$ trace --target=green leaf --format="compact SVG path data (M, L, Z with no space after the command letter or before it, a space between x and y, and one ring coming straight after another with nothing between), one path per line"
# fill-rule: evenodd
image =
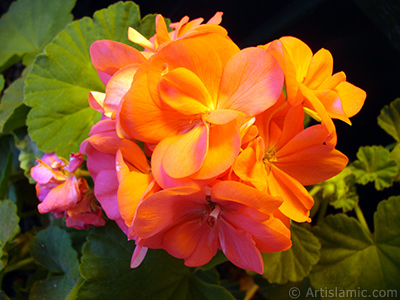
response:
M400 181L400 144L397 144L392 150L390 153L390 159L392 159L396 161L398 165L397 174L393 179L394 182Z
M19 222L19 218L17 214L17 208L15 204L9 200L5 200L0 202L0 218L1 222L0 231L0 258L4 255L4 248L7 242L11 240L16 236L20 229L18 224ZM0 271L5 267L2 260L0 259Z
M199 268L203 270L207 270L212 268L218 265L227 261L229 261L228 260L224 254L221 250L218 250L216 255L206 264L200 267Z
M394 176L396 176L398 168L396 161L390 158L390 151L380 146L367 146L363 147L360 147L357 156L358 160L354 161L351 166L353 173L356 177L356 182L365 185L370 182L374 181L376 190L382 190L392 185Z
M41 231L32 241L30 245L30 250L33 258L40 264L49 271L58 275L36 282L31 291L30 299L67 299L68 296L73 289L80 276L78 268L79 264L77 253L72 247L69 235L63 230L57 227L50 227Z
M24 90L25 80L30 68L26 68L23 73L21 77L14 81L4 92L0 105L0 132L4 133L8 133L16 129L25 125L27 115L30 109L25 105L23 104L24 96Z
M53 276L53 277L43 280L35 282L32 287L29 296L29 300L40 300L44 299L49 300L59 300L63 299L65 300L69 297L74 286L74 282L70 282L72 281L66 276Z
M398 279L400 275L400 197L393 197L380 202L374 217L375 230L374 237L363 229L357 220L342 214L328 216L322 223L314 228L313 232L319 238L322 245L320 261L313 269L310 275L311 283L314 288L341 289L364 289L370 292L375 289L387 289L400 288Z
M259 276L254 276L255 283L260 286L258 292L269 300L294 300L292 299L301 300L308 300L313 299L317 300L321 299L319 292L319 290L316 290L311 287L310 282L308 278L303 279L302 281L296 282L289 282L285 284L271 284L266 281L263 277Z
M11 4L7 13L3 15L0 21L0 59L0 69L9 65L8 61L16 61L15 57L23 57L23 63L27 65L31 64L38 53L42 52L43 48L70 22L72 21L73 17L70 13L75 4L76 0L19 0Z
M398 142L400 142L400 98L397 98L392 102L388 105L384 106L380 113L378 117L378 125L390 135Z
M44 154L43 152L38 149L36 145L32 140L29 135L26 135L23 140L20 141L15 144L20 151L18 158L20 163L20 168L25 171L24 172L25 176L29 179L30 183L35 183L30 174L30 171L33 166L36 165L36 158L41 158Z
M70 153L78 151L80 143L86 138L92 125L100 119L100 114L89 107L88 102L88 92L93 91L104 91L104 87L91 63L89 49L90 45L95 41L101 39L107 39L116 41L127 42L127 30L129 26L134 27L140 31L142 26L148 32L148 17L145 23L141 24L138 6L132 2L119 2L107 8L96 12L93 19L86 18L70 23L45 49L45 54L38 56L26 81L25 94L25 103L32 108L28 116L27 122L30 135L42 151L47 152L56 151L59 156L68 157Z
M320 184L321 193L322 199L327 199L331 205L337 209L341 209L345 212L352 210L357 204L359 199L356 188L356 184L355 177L352 173L352 168L346 167L342 172L335 176L329 179Z
M320 253L320 244L317 238L308 230L292 222L291 227L291 239L293 244L291 248L285 251L273 253L262 253L264 264L264 273L262 276L267 279L271 283L276 283L283 284L289 281L294 281L292 282L300 281L310 273L312 266L318 262Z
M0 93L1 93L3 89L5 84L5 80L3 75L1 73L0 75Z
M113 222L104 227L93 228L88 236L87 241L83 248L80 270L82 277L87 281L78 289L78 298L87 300L94 299L98 300L105 299L143 299L150 300L169 299L173 300L188 299L234 299L224 288L203 281L192 274L193 269L186 267L182 261L171 256L163 250L149 250L142 264L135 269L130 269L130 262L134 247L134 242L128 242L126 236Z
M10 135L0 136L0 154L1 152L0 159L0 200L5 199L7 192L9 188L9 177L11 173L13 156L13 137Z

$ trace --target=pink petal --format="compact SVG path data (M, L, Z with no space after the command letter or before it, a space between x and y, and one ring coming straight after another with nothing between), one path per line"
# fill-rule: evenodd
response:
M90 48L90 53L92 60L92 62L97 71L102 82L106 85L111 77L119 70L129 65L134 64L142 63L146 60L140 52L132 47L125 44L113 41L107 40L100 40L93 43Z
M81 194L79 188L77 179L75 177L71 177L63 183L54 188L50 191L45 199L38 205L38 209L41 214L53 211L56 212L61 212L69 209L73 207L77 202L81 200Z
M261 254L255 245L255 242L251 239L251 235L247 232L239 229L235 229L232 225L224 221L220 221L218 224L218 232L220 245L222 250L228 259L234 264L240 268L256 272L262 275L263 271L263 262Z
M107 84L106 89L106 96L104 100L104 112L106 116L111 117L117 110L124 96L131 86L134 76L136 72L140 65L138 64L133 64L125 67L116 72L110 79Z

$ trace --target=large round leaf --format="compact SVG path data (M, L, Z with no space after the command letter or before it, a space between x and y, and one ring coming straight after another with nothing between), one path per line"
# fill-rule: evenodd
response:
M45 45L49 43L59 31L61 31L73 18L71 11L75 4L76 0L18 0L11 5L8 11L0 20L0 70L17 61L22 57L25 65L32 63L36 55L42 51Z
M105 39L128 43L127 36L127 30L130 25L148 36L155 30L150 25L154 16L146 17L141 22L138 6L132 2L119 2L107 8L96 12L93 19L87 17L69 24L45 49L45 53L37 57L26 80L24 103L32 107L28 116L27 125L31 136L41 150L48 152L56 151L59 156L68 157L70 153L78 151L80 143L86 138L91 127L100 117L99 113L91 109L88 104L88 92L93 91L104 91L104 87L91 63L89 49L91 44L96 40Z
M264 264L264 272L263 277L267 279L270 283L275 283L284 284L290 281L295 282L300 281L308 275L313 265L317 263L319 259L320 244L317 238L308 230L295 223L291 223L291 238L293 244L291 248L285 251L273 253L262 253Z
M374 219L375 232L373 236L362 228L359 222L355 219L343 214L332 215L328 217L319 225L314 228L313 233L319 238L322 245L320 262L313 268L310 277L312 286L318 289L322 288L331 289L365 289L370 294L375 290L400 288L399 280L400 274L400 197L396 196L379 203Z
M222 287L215 284L215 278L211 283L202 276L195 276L200 270L193 274L194 268L185 267L183 260L176 259L163 250L149 250L142 264L135 269L130 269L130 261L134 248L134 242L128 242L125 235L113 222L103 227L93 228L88 236L83 248L80 269L81 275L86 281L78 287L77 300L127 299L148 300L184 300L197 299L212 300L216 299L225 300L233 300L232 295Z

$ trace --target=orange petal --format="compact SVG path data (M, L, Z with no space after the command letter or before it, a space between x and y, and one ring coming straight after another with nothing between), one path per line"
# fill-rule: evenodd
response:
M338 72L334 74L330 77L330 78L320 85L319 88L321 90L331 90L335 88L340 82L346 81L346 76L344 72Z
M303 42L299 39L289 36L279 38L282 43L287 53L285 53L285 60L292 62L295 69L297 82L301 83L305 77L312 59L312 52L310 48Z
M328 136L326 142L328 144L333 147L335 146L337 142L336 129L334 124L332 120L329 116L323 104L322 103L312 91L305 86L304 85L300 85L300 91L309 102L313 108L318 114L321 118L322 122L326 127L328 131Z
M323 104L328 113L328 115L332 118L339 119L347 123L347 124L351 125L351 122L344 112L341 100L338 94L334 91L325 90L323 91L315 91L314 93Z
M206 202L206 196L204 192L198 188L186 187L179 187L170 189L162 190L145 199L138 208L136 217L133 226L138 236L144 239L151 237L162 231L171 227L185 219L191 211L194 213L203 210Z
M270 217L264 222L260 222L253 219L244 214L234 214L229 212L225 212L225 217L234 227L238 228L242 228L252 234L252 239L256 242L256 247L262 252L274 252L287 250L291 246L290 235L290 230L280 219L276 218ZM278 210L275 212L279 212Z
M206 34L204 35L199 35L194 38L186 38L175 41L162 48L157 54L153 56L150 62L150 67L148 71L149 83L148 88L153 99L158 98L158 83L160 78L160 74L165 70L165 64L167 64L169 70L181 67L191 71L199 78L206 88L212 99L217 99L218 95L223 68L231 56L239 52L239 48L230 40L217 34ZM157 103L157 100L153 100Z
M303 185L293 178L277 168L273 167L270 172L268 178L268 184L271 195L276 196L282 197L284 203L278 208L282 213L293 220L297 222L304 222L308 220L309 216L310 210L314 203L313 199Z
M210 127L209 131L208 146L208 150L202 163L200 170L192 175L190 176L195 179L209 179L218 176L227 170L234 162L240 150L241 141L240 138L240 132L236 120L235 120L223 125L214 125Z
M275 103L281 93L283 84L283 72L276 59L261 48L248 48L241 51L230 59L225 67L221 83L220 93L218 97L218 108L221 108L240 111L250 116L260 113Z
M189 177L179 178L173 178L166 173L163 167L162 163L165 153L169 146L169 144L163 141L158 144L153 153L151 157L151 162L152 166L151 167L152 173L155 179L160 186L165 189L179 187L184 186L199 187L203 187L210 183L214 179L206 180L196 180Z
M158 14L156 17L156 35L157 47L165 43L167 43L171 41L170 37L169 36L167 27L164 18L161 16L163 15Z
M366 98L366 92L363 90L355 86L348 82L342 82L336 86L335 91L338 93L342 103L345 114L346 113L347 117L351 117L358 113L362 107Z
M267 214L272 213L279 208L282 203L282 200L276 197L273 197L265 192L261 192L256 189L241 183L233 181L223 181L215 184L212 188L211 193L211 197L214 202L219 203L221 200L225 201L229 201L242 204L256 209L262 212Z
M207 112L209 109L213 109L214 105L210 96L206 88L199 78L192 72L184 68L177 68L163 75L162 73L159 85L159 91L162 101L168 105L173 109L185 115L193 115Z
M259 191L265 191L267 187L267 183L266 178L267 174L266 172L264 163L262 161L263 157L259 158L259 152L263 152L264 148L264 144L261 138L260 138L249 143L248 147L241 152L238 156L233 166L233 169L236 175L238 175L240 179L249 182L256 187ZM262 157L265 153L261 153Z
M169 138L164 139L161 143L166 143L170 146L167 146L162 162L165 172L170 176L174 178L181 178L189 176L200 169L207 153L208 147L208 126L200 122L189 131L183 134Z
M129 91L125 95L119 111L119 120L123 131L133 138L149 143L156 144L166 137L178 134L180 132L186 128L187 124L189 124L192 117L187 117L185 121L185 116L175 111L169 110L161 110L153 101L149 93L149 90L147 84L147 76L136 76Z
M144 193L147 189L153 180L152 176L147 174L143 174L138 172L131 172L124 176L122 180L119 184L117 196L118 201L118 205L119 211L127 226L131 226L133 218L136 212L137 207Z
M121 151L118 148L116 155L116 171L119 183L120 182L121 182L124 177L128 174L129 174L131 170L130 170L128 165L125 162L122 155Z
M219 109L217 110L211 111L207 116L203 117L204 120L209 123L218 125L222 125L230 122L233 120L237 119L239 124L243 122L241 121L245 118L245 114L241 112L232 110L224 109Z
M330 52L325 49L321 49L314 55L310 63L305 79L303 83L311 89L318 89L319 86L331 77L333 69L333 58Z
M348 158L343 154L337 150L323 144L327 134L325 127L321 125L314 125L306 129L294 138L277 153L277 162L273 162L275 166L300 182L304 185L312 185L330 178L341 172L348 162Z
M209 262L216 253L218 248L218 238L214 229L210 227L204 222L200 222L201 217L197 215L197 217L192 220L176 225L164 234L164 248L169 253L175 257L185 259L185 265L191 267L201 266Z

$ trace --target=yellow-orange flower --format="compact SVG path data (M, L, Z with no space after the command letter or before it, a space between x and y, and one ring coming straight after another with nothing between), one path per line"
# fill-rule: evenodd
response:
M256 124L259 129L259 137L249 142L247 146L239 155L233 167L235 174L242 180L249 183L261 191L269 193L273 196L283 197L283 204L278 209L288 217L298 222L308 221L310 210L314 203L313 198L303 185L312 185L337 175L346 165L348 161L347 157L337 150L325 144L330 135L325 126L320 124L303 129L303 110L300 105L292 106L285 102L280 101L273 107L256 117Z
M344 72L339 72L332 75L333 67L333 59L331 53L325 49L321 49L313 55L312 51L305 43L294 37L286 36L260 47L269 50L279 62L285 73L285 83L288 102L293 105L303 104L311 115L320 119L324 123L332 137L330 144L334 145L336 142L335 128L331 118L339 119L351 125L349 118L358 113L364 103L366 96L366 92L346 81L346 76Z
M253 47L241 50L230 40L220 35L211 33L178 40L170 43L155 54L138 69L130 89L126 94L119 110L119 121L124 132L132 138L157 145L152 156L152 168L154 173L162 174L178 180L188 177L198 180L210 179L219 175L231 166L240 150L240 127L243 121L260 113L274 104L281 93L283 82L283 73L276 60L263 49ZM162 168L161 172L155 172L156 168ZM171 187L159 183L164 188ZM164 180L155 177L158 182Z

